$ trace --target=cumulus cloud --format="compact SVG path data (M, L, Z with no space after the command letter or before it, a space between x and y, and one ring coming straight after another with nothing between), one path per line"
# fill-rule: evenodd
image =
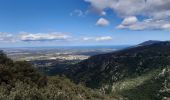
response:
M148 16L148 14L152 16L155 12L159 13L157 11L161 12L164 11L168 11L170 7L169 8L170 1L168 0L153 0L155 1L151 0L85 0L85 1L90 3L92 7L97 8L95 9L103 10L107 8L113 9L115 11L120 15L123 17L140 15L144 15Z
M102 10L111 6L114 2L114 0L85 0L85 2L90 2L92 7L96 8L97 9L102 11Z
M119 29L123 29L138 30L170 30L170 21L166 20L156 20L150 19L146 19L142 21L137 21L137 22L126 25L122 22L119 26L116 27Z
M170 19L170 0L85 0L85 2L89 2L92 7L99 10L100 11L105 11L105 9L111 9L121 17L119 18L123 18L123 20L121 24L118 27L122 29L122 28L133 29L169 29ZM137 20L139 16L143 18L139 20ZM146 22L149 18L151 21ZM147 26L143 26L141 25L145 25ZM141 26L143 28L140 28ZM127 24L129 25L124 25ZM132 21L129 21L130 20ZM129 23L130 22L132 23ZM154 25L155 24L157 25Z
M36 34L30 33L24 33L26 32L22 33L19 35L20 40L23 41L46 41L61 40L65 40L69 38L71 36L69 36L65 34L56 32L48 33L34 33Z
M106 19L104 18L100 18L96 23L96 25L101 26L108 26L110 22Z
M163 30L164 29L166 29L170 30L170 23L162 25Z
M28 33L24 32L16 34L13 34L0 32L0 42L17 42L26 41L24 42L31 41L54 41L61 40L65 41L63 40L67 40L72 36L67 35L67 34L55 32L49 33Z
M131 25L136 23L137 21L138 23L138 19L134 16L130 16L130 17L125 18L122 23L124 25Z
M0 41L3 42L15 42L16 40L12 34L0 32Z
M83 40L86 41L109 41L113 39L111 36L102 36L100 37L84 37Z
M102 37L98 37L94 40L99 41L108 41L114 39L110 36L104 36Z
M71 42L76 41L91 41L95 42L96 40L96 42L103 41L109 41L113 39L111 36L104 36L84 37L83 38L79 37L73 37L69 35L62 33L58 32L46 33L33 33L21 32L14 34L7 33L3 32L0 32L0 43L6 42L10 43L14 42L12 43L26 42L24 43L29 42L27 43L32 42L34 43L39 42L43 43L51 41L55 42L55 41L59 42L60 40L60 42L73 41ZM169 27L167 26L169 25L165 26L165 27Z

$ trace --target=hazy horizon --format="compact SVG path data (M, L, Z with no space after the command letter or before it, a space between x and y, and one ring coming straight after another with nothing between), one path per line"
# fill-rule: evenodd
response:
M4 47L0 47L1 49L10 48L75 48L79 47L77 48L84 47L93 47L91 48L96 47L100 47L98 48L107 47L122 47L135 46L133 45L67 45L69 46L65 45L67 46L14 46ZM136 45L137 45L137 44L136 43Z

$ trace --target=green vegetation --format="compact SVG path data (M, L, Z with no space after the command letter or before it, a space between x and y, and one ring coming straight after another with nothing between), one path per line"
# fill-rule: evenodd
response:
M133 88L135 88L145 83L145 82L157 77L162 70L161 69L158 69L148 72L147 73L140 76L134 77L130 77L117 82L114 82L112 85L112 92L119 92L119 93L123 92L127 90L129 90Z
M0 100L170 100L170 42L163 42L160 43L132 48L108 54L105 54L94 56L89 59L79 63L73 66L67 71L66 75L70 75L72 80L78 84L76 84L64 76L46 76L39 73L27 62L14 62L8 58L7 59L6 55L0 52ZM85 85L89 87L85 87Z
M162 72L153 77L151 78L153 79L147 80L138 86L134 88L132 88L125 90L120 93L121 94L126 97L127 97L131 100L169 100L170 98L170 76L169 78L170 74L170 68L165 68L167 69L163 69Z
M69 71L65 72L67 73L65 74L77 83L85 83L87 87L101 89L106 93L111 94L119 94L130 100L160 100L164 99L166 100L170 99L170 88L167 87L170 85L170 80L169 82L170 75L168 71L165 71L170 69L170 42L164 41L166 42L160 42L152 44L139 46L135 47L129 48L115 52L106 54L97 55L90 58L71 67ZM162 71L164 77L160 77L159 77ZM165 72L168 74L164 76ZM166 83L168 85L162 85ZM161 89L164 88L163 90Z
M49 80L46 86L39 88L38 85L36 85L32 86L26 83L20 81L16 82L15 82L14 86L10 88L11 87L7 84L1 84L0 89L0 100L117 100L110 97L100 93L84 87L80 85L75 85L75 84L71 82L67 79L63 77L51 77L53 78L49 78Z
M8 58L7 59L6 55L1 52L0 57L0 100L116 100L116 98L114 97L108 96L97 91L85 87L81 85L77 85L75 84L65 77L58 76L48 77L45 76L37 72L31 65L26 62L14 62Z

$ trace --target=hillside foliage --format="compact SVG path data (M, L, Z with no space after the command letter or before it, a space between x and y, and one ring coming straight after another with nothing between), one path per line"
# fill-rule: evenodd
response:
M77 83L82 83L86 84L86 86L93 88L101 89L105 91L109 94L115 93L115 92L120 94L130 99L131 100L161 100L164 98L168 98L170 97L169 90L168 88L163 86L162 83L163 85L166 81L167 87L170 83L169 79L170 77L169 71L165 71L170 69L170 42L166 41L164 42L157 42L152 44L136 46L110 53L93 56L90 58L75 65L71 67L66 71L66 75L76 82ZM159 77L159 74L163 71L167 74L163 77ZM167 88L165 93L161 93L160 92L163 87Z
M63 76L57 76L49 77L45 76L38 72L28 63L23 61L21 62L14 62L10 59L3 53L1 51L0 56L0 100L118 100L114 97L108 96L97 91L85 87L81 85L77 85L70 81L70 80Z

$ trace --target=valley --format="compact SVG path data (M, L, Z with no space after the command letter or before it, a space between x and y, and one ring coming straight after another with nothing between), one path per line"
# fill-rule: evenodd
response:
M2 50L6 53L8 57L15 61L26 61L32 64L35 68L44 73L48 75L56 75L61 73L71 65L75 64L83 60L87 59L92 56L99 54L105 54L103 53L113 52L117 50L122 49L126 47L128 47L128 45L121 45L119 46L80 46L62 47L41 47L35 48L37 47L29 48L30 47L24 48L2 48Z

